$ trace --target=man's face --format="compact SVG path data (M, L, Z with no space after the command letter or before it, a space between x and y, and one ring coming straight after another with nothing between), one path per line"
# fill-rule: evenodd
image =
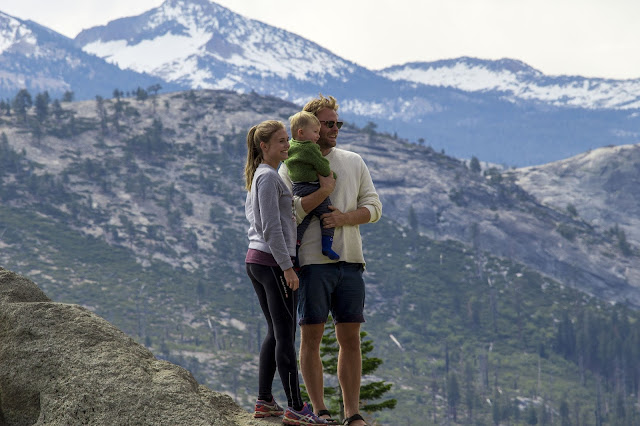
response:
M331 121L338 122L338 117L337 112L328 108L324 108L317 113L316 116L321 122L320 132L320 136L317 143L323 151L328 150L336 146L336 141L339 131L338 127L335 125L331 128L326 127L326 121Z

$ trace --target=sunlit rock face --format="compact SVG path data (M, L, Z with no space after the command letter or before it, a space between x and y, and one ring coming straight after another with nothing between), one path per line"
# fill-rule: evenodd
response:
M145 348L105 320L81 306L52 302L32 281L0 267L0 425L64 424L215 425L251 424L250 416L234 403L229 397L213 391L199 384L188 371L171 363L157 359Z

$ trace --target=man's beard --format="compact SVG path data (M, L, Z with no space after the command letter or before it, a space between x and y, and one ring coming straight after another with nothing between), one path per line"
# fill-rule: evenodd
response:
M335 140L319 139L317 142L317 143L321 150L324 150L332 148L335 146Z

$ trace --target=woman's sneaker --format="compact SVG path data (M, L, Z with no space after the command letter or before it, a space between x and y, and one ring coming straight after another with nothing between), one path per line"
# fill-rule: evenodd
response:
M255 404L254 417L257 418L261 418L273 416L275 417L283 415L284 411L283 407L279 406L273 397L272 402L266 402L268 401L258 399Z
M325 420L316 416L310 408L306 402L303 407L300 411L295 411L292 407L288 407L284 415L283 420L283 424L290 425L304 425L327 424L329 423Z

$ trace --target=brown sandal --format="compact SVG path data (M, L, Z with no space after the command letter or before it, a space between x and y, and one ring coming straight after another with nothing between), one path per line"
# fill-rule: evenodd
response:
M327 424L332 425L338 425L340 424L338 420L333 419L331 414L328 410L324 409L326 410L320 410L317 414L317 415L320 419L324 415L330 416L327 418L323 418L327 423Z
M343 423L343 425L350 425L353 421L358 420L360 420L365 421L365 426L368 426L364 418L359 414L355 414L350 417L346 418Z

